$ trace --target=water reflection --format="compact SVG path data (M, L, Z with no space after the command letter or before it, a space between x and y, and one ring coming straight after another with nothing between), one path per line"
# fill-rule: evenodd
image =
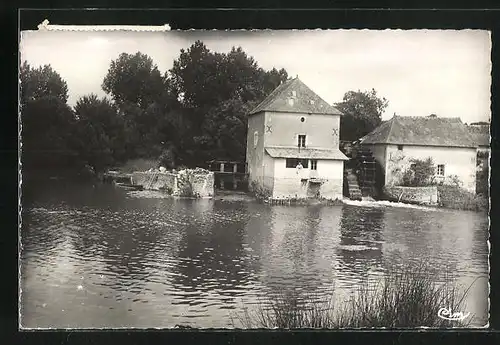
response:
M330 290L334 280L334 272L332 268L332 258L326 249L332 240L332 235L337 227L335 220L336 212L340 209L318 206L311 206L307 207L274 207L270 209L271 217L270 237L271 249L268 255L262 259L263 263L262 282L272 294L279 294L288 292L296 294L315 292L321 294L323 289Z
M333 288L338 296L349 294L365 279L379 279L387 268L407 262L417 262L423 258L435 268L436 278L450 268L465 285L482 276L471 291L471 312L477 314L479 323L487 318L487 218L476 213L380 207L338 206L284 207L247 202L171 199L155 193L129 193L107 185L83 190L79 187L48 190L23 211L21 274L23 325L29 327L168 327L180 324L202 327L231 327L230 312L242 310L243 306L258 304L272 293L290 293L300 300L311 292L324 296L331 293Z
M384 210L379 208L364 208L349 206L343 206L340 224L340 245L338 249L339 257L339 269L344 270L344 276L349 277L348 281L352 284L353 276L355 280L360 282L366 279L370 272L377 271L382 262L382 237L381 233L384 222Z
M204 207L203 202L196 201L186 205L187 210L193 214L193 221L184 229L185 233L180 243L179 260L175 270L177 274L172 282L184 290L202 291L217 287L221 288L221 291L231 291L243 285L247 279L249 273L246 266L246 253L243 246L243 236L246 220L240 216L241 209L233 205L229 208L207 200ZM210 204L210 208L205 207Z

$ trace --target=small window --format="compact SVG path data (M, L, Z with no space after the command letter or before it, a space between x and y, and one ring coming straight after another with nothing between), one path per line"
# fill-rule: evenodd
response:
M297 164L297 160L296 159L292 159L288 158L286 160L286 168L295 168Z
M256 148L258 143L259 135L258 131L255 131L254 134L254 148Z
M398 145L397 148L400 152L401 151L403 150L403 145Z
M317 160L311 160L311 168L309 169L313 170L317 170Z
M296 168L299 162L300 162L303 168L308 168L308 160L306 159L286 158L286 168Z
M305 122L305 118L303 117L301 117L300 120L301 122Z
M298 147L300 147L305 148L306 146L306 135L299 135L298 138Z
M439 165L437 165L437 175L440 176L444 176L445 172L445 165L441 164Z

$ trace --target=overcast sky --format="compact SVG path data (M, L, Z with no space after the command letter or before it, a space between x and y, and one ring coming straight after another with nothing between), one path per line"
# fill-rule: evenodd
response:
M23 32L21 40L21 58L34 66L49 64L67 81L69 90L69 103L73 106L79 97L89 93L104 95L101 84L111 61L123 52L134 53L138 51L150 55L163 73L170 68L182 49L187 48L198 39L202 40L211 51L228 52L232 46L240 46L264 68L285 68L291 77L297 76L322 98L331 104L342 100L344 93L350 90L365 90L376 89L379 95L387 98L390 103L382 119L391 118L394 113L405 116L425 116L433 113L443 117L460 117L463 122L486 121L490 116L490 36L488 32L475 30L448 31L402 30L326 30L284 31L183 31L159 32Z

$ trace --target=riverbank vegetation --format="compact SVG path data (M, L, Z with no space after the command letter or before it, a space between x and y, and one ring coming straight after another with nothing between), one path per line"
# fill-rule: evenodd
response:
M128 160L123 164L121 164L115 167L114 168L124 173L132 173L136 171L147 171L151 169L156 169L158 166L158 160L153 159L137 158L136 159L132 159Z
M170 70L162 72L148 55L140 53L132 54L122 53L111 63L102 83L102 88L107 95L104 99L92 94L81 96L73 107L68 104L68 85L51 66L32 67L25 61L20 68L21 90L21 109L23 150L22 154L23 174L58 176L65 174L74 175L81 171L97 174L111 168L120 166L127 171L138 163L155 162L155 168L160 164L168 169L181 166L192 167L201 166L211 159L244 160L247 128L246 114L289 76L284 69L264 70L240 48L235 47L226 53L211 52L200 40L186 50L182 50ZM152 165L148 163L137 168L141 170Z
M464 327L470 325L473 314L462 320L449 321L440 317L439 312L442 307L454 312L467 310L465 303L469 288L458 286L456 279L450 275L446 275L441 283L435 282L436 276L432 274L434 270L426 265L406 265L400 270L394 269L390 270L384 279L376 283L363 283L349 299L341 301L335 301L332 294L326 297L320 297L316 294L311 292L301 293L295 291L281 292L270 297L268 303L261 303L254 312L247 309L233 321L234 327L257 328L283 328L287 329L302 328L326 328L330 329L349 328L411 328L424 326L433 328Z
M489 201L487 197L483 194L474 194L466 191L459 187L455 185L437 185L439 197L439 206L444 208L462 210L467 210L479 212L489 212Z
M398 163L392 171L396 177L396 185L411 187L415 187L436 186L438 190L438 206L443 208L481 212L489 212L489 164L478 165L476 172L476 194L472 193L463 188L462 183L458 177L453 175L444 177L438 179L435 174L435 165L433 161L430 157L426 159L411 159L407 162L404 156L398 157ZM481 156L485 154L478 153L478 163ZM382 197L387 199L387 196Z
M161 71L150 56L139 52L133 54L123 53L112 60L100 86L107 96L101 97L93 93L79 96L74 105L68 104L69 94L67 82L49 65L39 67L23 62L20 71L23 175L27 178L59 178L63 176L95 176L111 168L120 167L121 171L144 170L161 165L168 169L203 167L208 160L245 161L247 122L247 113L289 77L284 68L264 69L240 47L234 47L227 53L212 52L199 40L186 49L182 49L169 71ZM346 128L363 128L364 132L371 130L381 121L379 116L388 103L385 99L377 97L376 90L368 92L349 91L338 105L346 114L340 121L347 121L341 132L341 138L347 136Z

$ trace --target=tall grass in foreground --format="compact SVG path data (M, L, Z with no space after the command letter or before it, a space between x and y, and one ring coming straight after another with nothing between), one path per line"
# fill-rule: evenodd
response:
M473 316L460 321L451 321L440 318L438 312L440 308L447 308L454 312L466 312L465 300L470 287L462 291L451 277L445 277L445 283L440 284L434 281L434 277L423 264L416 267L407 267L402 270L391 270L387 276L377 283L368 283L360 286L349 300L333 302L333 296L318 300L317 296L312 292L301 296L295 292L282 292L275 296L270 296L268 305L260 304L256 311L252 313L246 309L243 315L238 317L241 325L246 328L326 328L330 329L347 328L409 328L422 327L441 328L464 327L469 326Z

